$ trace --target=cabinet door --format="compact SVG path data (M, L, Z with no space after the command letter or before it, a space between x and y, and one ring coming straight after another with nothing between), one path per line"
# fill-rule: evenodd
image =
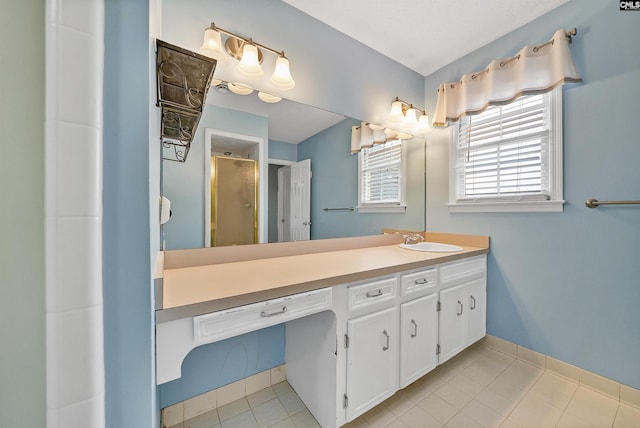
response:
M440 291L440 300L441 304L439 338L440 350L439 363L443 363L458 353L465 347L466 339L466 315L465 313L468 309L466 294L466 284L456 286Z
M467 333L466 344L467 346L475 342L485 336L486 332L486 282L484 278L472 281L467 284L467 294L468 298L467 303L468 307L467 316Z
M400 387L403 388L433 369L437 363L436 347L438 338L438 314L436 309L438 297L437 292L430 295L416 299L401 305L400 352Z
M347 329L349 340L347 351L347 395L348 399L347 414L347 420L353 419L395 393L397 389L397 311L395 307L383 310L347 321Z

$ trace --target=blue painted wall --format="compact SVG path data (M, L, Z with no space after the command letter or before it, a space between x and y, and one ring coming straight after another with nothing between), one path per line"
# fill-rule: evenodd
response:
M152 259L151 243L158 240L151 237L150 208L151 195L158 192L150 189L150 167L151 154L158 152L150 149L149 112L153 96L149 86L150 62L150 0L114 0L105 2L105 25L103 169L103 289L104 311L105 385L106 427L157 427L158 412L154 367L154 311L150 263Z
M380 234L382 227L424 230L425 194L425 141L418 138L404 142L407 146L407 208L405 213L363 213L344 211L324 211L324 208L358 207L358 155L351 155L351 126L361 125L359 121L347 119L298 144L298 160L311 159L312 176L311 185L311 239L319 239Z
M284 363L284 345L285 327L283 323L275 326L197 348L190 352L183 362L181 378L164 384L159 387L160 395L160 406L165 407L195 395L201 394L212 389L212 385L222 386L243 378L280 365Z
M205 129L210 128L223 131L262 138L264 142L268 145L268 123L266 118L259 116L206 104L188 155L184 163L168 161L163 161L163 195L171 200L172 212L172 217L163 227L163 237L167 250L204 247L204 224L205 219L204 196L205 171L204 167L205 157L204 149Z
M297 150L298 145L274 140L269 140L269 144L268 157L271 159L275 159L293 161L298 161Z
M463 73L480 70L492 59L510 56L526 44L545 42L559 28L577 27L578 34L570 48L584 84L564 87L564 197L567 202L563 213L450 214L446 206L448 195L448 130L431 132L428 138L427 201L427 225L430 230L491 235L488 286L488 329L489 333L636 388L640 388L640 310L640 263L640 209L636 207L603 207L588 210L583 202L590 197L607 200L640 198L640 155L638 110L640 97L640 23L639 14L619 11L618 1L574 0L520 29L468 55L427 77L425 91L429 112L434 110L436 89L439 83L459 79Z

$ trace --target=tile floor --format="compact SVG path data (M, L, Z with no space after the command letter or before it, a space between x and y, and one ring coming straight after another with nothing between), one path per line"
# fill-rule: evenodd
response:
M344 427L351 428L379 427L398 428L424 428L437 427L460 428L493 427L513 428L518 427L599 428L603 427L624 428L640 428L640 409L630 406L554 373L526 363L501 352L476 344ZM289 385L283 382L189 420L172 428L302 428L320 427Z

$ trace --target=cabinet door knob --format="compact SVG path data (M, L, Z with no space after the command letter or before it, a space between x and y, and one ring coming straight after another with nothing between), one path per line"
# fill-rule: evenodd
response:
M459 309L459 311L457 312L457 316L461 316L463 313L463 306L462 301L461 303L458 299L458 303L457 301Z
M471 301L470 310L474 310L476 307L476 299L471 295L470 297Z
M386 344L382 349L383 351L387 351L389 349L390 345L390 339L389 335L386 330L383 330L383 334L386 338Z
M413 331L410 336L412 338L413 338L417 337L417 333L418 327L416 322L413 319L410 321L413 326Z

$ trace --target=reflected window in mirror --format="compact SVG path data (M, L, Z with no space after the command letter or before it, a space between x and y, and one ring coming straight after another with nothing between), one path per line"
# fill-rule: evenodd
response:
M358 212L404 212L406 208L405 196L406 192L406 149L401 139L389 140L383 144L377 144L372 147L363 149L359 152L358 185L359 200L358 207Z

